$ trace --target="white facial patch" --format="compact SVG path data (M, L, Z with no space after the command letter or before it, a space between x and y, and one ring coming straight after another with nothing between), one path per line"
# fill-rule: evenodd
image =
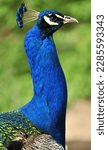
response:
M49 17L45 16L43 17L46 22L50 25L56 25L54 26L58 25L60 25L56 22L51 21Z
M62 19L63 19L63 17L57 14L55 14L56 17Z

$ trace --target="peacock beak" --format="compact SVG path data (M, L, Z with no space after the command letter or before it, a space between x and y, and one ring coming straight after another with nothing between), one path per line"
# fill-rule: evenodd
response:
M63 20L65 20L63 22L65 23L63 24L70 23L79 23L78 20L69 16L64 16Z

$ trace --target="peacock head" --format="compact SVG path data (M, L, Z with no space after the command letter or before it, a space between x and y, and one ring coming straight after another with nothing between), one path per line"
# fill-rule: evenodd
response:
M63 26L64 24L69 23L78 23L77 19L73 18L69 16L66 16L61 13L54 10L45 10L41 12L38 12L34 10L30 9L28 9L26 5L23 3L22 3L17 12L16 18L17 24L20 29L23 29L24 25L29 22L36 20L37 20L37 24L38 26L41 30L41 31L47 35L51 35L52 34L57 30Z
M78 22L76 19L69 16L65 16L61 13L53 10L46 10L44 11L39 13L37 23L40 28L43 32L46 32L44 33L48 35L52 34L57 30L63 26L64 24L69 23L75 22L79 23Z

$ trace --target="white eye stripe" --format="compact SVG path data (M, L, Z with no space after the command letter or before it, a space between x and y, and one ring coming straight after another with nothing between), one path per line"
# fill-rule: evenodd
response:
M51 21L49 17L45 16L43 17L46 22L50 25L58 25L58 23L56 22Z
M48 14L48 16L51 16L53 14Z
M57 14L55 14L56 17L62 19L63 19L63 17Z

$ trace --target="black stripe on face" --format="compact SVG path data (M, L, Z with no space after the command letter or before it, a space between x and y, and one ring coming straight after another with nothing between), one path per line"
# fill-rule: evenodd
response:
M63 21L63 17L65 17L58 14L50 14L46 16L49 17L50 21L54 22L59 23Z

